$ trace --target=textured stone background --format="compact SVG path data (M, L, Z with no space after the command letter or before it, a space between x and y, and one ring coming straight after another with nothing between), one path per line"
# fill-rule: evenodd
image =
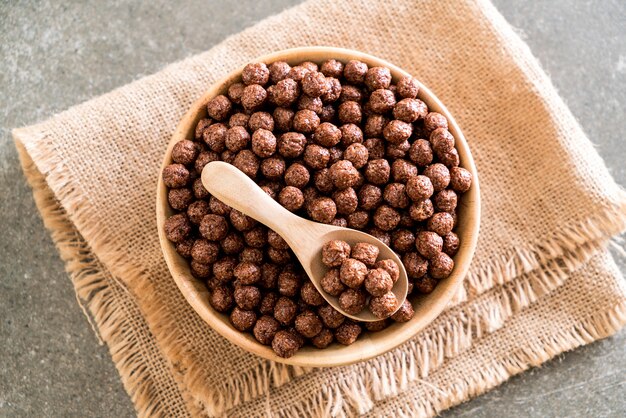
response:
M0 248L0 417L43 416L133 416L133 409L105 347L100 347L75 301L70 281L36 210L29 188L23 179L9 129L42 120L61 110L161 69L164 65L207 49L232 34L299 1L295 0L238 0L237 6L226 0L151 1L115 0L90 4L78 0L59 2L26 0L0 3L0 118L2 129L0 147L0 208L2 214ZM495 1L497 7L525 38L620 183L626 185L624 122L626 111L626 2L618 0L546 0L525 2ZM447 416L508 416L575 417L626 416L626 331L616 336L562 356L542 367L514 378L488 394L443 414Z

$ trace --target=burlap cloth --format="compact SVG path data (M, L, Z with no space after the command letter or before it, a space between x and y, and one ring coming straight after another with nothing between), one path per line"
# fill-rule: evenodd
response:
M43 123L13 131L24 168L45 221L65 261L78 294L109 350L139 414L169 416L231 415L248 417L262 415L287 416L369 414L373 416L428 416L484 392L517 373L572 348L614 334L626 321L626 287L604 244L625 227L626 198L525 45L490 3L482 1L378 2L315 0L290 9L230 38L209 51L64 112ZM389 353L357 365L328 369L306 370L274 364L248 354L214 333L188 306L169 275L158 245L154 211L156 183L162 154L179 119L212 82L255 57L276 50L304 45L331 45L366 51L401 66L430 87L455 115L473 150L482 184L483 215L478 249L462 293L453 305L420 335Z

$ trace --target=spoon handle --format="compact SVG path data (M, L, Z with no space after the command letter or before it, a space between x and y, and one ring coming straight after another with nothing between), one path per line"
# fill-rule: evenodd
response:
M227 205L253 218L280 233L288 223L298 222L300 218L286 209L268 195L244 173L232 165L221 161L207 163L202 172L201 180L204 187L214 196Z

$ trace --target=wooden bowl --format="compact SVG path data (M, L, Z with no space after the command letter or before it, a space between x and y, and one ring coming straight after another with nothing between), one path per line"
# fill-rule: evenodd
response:
M434 291L413 300L415 315L409 322L393 324L381 332L365 333L352 345L346 346L335 343L323 350L305 346L291 358L285 359L277 356L270 347L259 344L251 334L239 332L231 325L227 316L214 310L209 303L209 293L204 283L191 275L188 262L177 253L173 244L166 238L163 227L165 219L174 213L168 204L166 187L163 183L161 173L165 166L172 163L171 151L175 143L184 139L193 139L196 125L199 120L206 117L206 104L213 97L225 93L229 85L240 80L241 68L216 83L194 104L180 122L168 146L158 178L156 209L159 239L165 259L174 280L190 305L214 330L234 344L261 357L278 362L301 366L322 367L345 365L365 360L384 353L398 346L417 334L439 315L457 291L467 272L477 243L480 215L479 182L474 162L468 145L460 129L451 114L433 93L421 84L418 98L425 102L431 111L439 112L447 117L450 131L455 138L461 165L473 174L473 184L469 191L463 195L459 202L457 233L461 243L459 251L454 258L455 266L451 276L439 282ZM389 68L395 82L401 77L409 74L396 66L376 57L357 51L327 47L304 47L281 51L258 58L257 62L269 63L281 60L293 65L305 61L321 62L332 58L345 62L353 59L362 61L371 66L383 66Z

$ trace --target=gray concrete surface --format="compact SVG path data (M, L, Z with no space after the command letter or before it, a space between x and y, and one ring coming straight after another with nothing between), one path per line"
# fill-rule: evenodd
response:
M2 216L0 246L0 417L43 416L132 416L134 411L105 348L98 345L74 299L73 290L52 243L44 229L28 187L22 175L10 135L11 128L36 122L79 102L156 71L168 63L209 48L224 38L299 1L295 0L238 0L236 9L228 0L151 1L115 0L108 2L83 2L78 0L61 2L27 1L0 2L0 116L2 129L0 145L0 212ZM626 185L624 121L626 111L626 3L619 0L569 1L565 0L518 2L495 0L496 5L525 38L621 184ZM514 378L488 394L444 413L445 417L460 416L608 417L626 416L626 331L616 336L559 357L543 367ZM626 272L626 263L621 262L622 271Z

